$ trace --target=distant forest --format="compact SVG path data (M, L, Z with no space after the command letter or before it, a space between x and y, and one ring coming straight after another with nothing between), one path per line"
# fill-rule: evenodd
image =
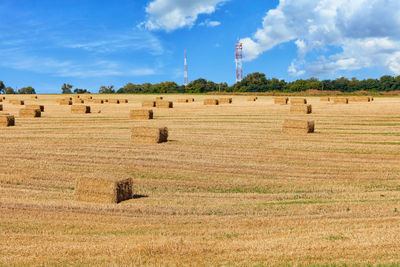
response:
M359 80L355 78L349 79L343 77L333 80L319 80L315 78L297 80L292 82L288 82L274 78L270 79L266 78L265 74L256 72L248 75L241 81L231 86L226 83L216 83L202 78L192 81L186 86L177 84L169 81L153 84L149 83L139 84L128 83L123 87L119 89L115 89L113 85L107 86L102 86L98 89L100 94L111 94L115 93L122 94L155 94L178 93L198 93L221 92L243 93L248 92L277 92L288 93L303 92L312 90L350 93L359 91L378 92L383 92L400 91L400 76L395 77L387 75L383 76L379 79L369 79ZM6 87L4 83L0 80L0 94L36 94L35 89L29 86L22 88L17 91L10 87ZM91 93L89 89L72 89L73 85L67 84L63 84L61 88L61 93L66 94L78 93L76 94Z

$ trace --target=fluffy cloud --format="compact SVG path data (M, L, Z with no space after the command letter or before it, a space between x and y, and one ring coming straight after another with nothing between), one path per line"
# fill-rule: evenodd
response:
M216 11L217 6L229 0L155 0L146 7L146 11L148 15L148 20L141 24L150 30L162 30L171 31L185 27L192 27L200 14L211 14ZM210 22L209 26L218 26L217 22Z
M263 20L262 28L258 29L253 36L243 39L245 60L249 61L254 59L264 52L282 43L293 41L298 48L298 58L294 60L288 68L289 72L296 76L301 75L315 76L331 75L340 70L353 70L377 66L388 70L396 74L400 74L400 33L400 1L394 0L289 0L281 0L277 8L267 12Z

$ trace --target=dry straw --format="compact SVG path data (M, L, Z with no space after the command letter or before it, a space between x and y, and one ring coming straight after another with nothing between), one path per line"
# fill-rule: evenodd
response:
M97 104L103 104L104 102L104 100L102 99L92 99L91 102Z
M120 104L119 99L110 99L109 98L108 103L113 104L119 104L119 102Z
M4 114L0 114L0 125L1 127L5 127L14 126L15 124L15 118L14 116L7 113L2 113Z
M205 104L203 105L219 105L219 100L217 99L205 99L203 103Z
M315 125L314 121L302 120L285 119L284 122L283 127L282 129L284 133L296 133L300 134L307 133L313 133L314 131Z
M159 128L157 127L134 127L133 126L132 131L131 139L133 143L150 144L158 143L167 142L168 136L168 128L166 127Z
M178 103L188 103L189 101L189 99L178 99Z
M128 99L119 99L119 102L122 103L128 103Z
M0 111L3 111L3 106L4 105L0 104Z
M307 104L307 100L304 98L292 98L291 100L290 98L290 103L293 104Z
M24 108L19 110L19 117L24 118L34 118L41 117L41 110L39 109L34 109Z
M330 97L321 97L320 100L322 102L330 102Z
M106 178L80 178L76 180L75 193L75 199L78 201L94 202L98 203L113 204L118 203L125 200L131 199L133 195L133 192L132 188L133 182L131 178L118 179Z
M25 105L25 108L30 109L38 109L42 112L44 112L44 106L42 105L38 105L33 104L29 105Z
M32 98L30 99L37 99L38 97L34 95L30 97Z
M353 96L355 97L350 97L349 100L349 102L369 102L371 101L370 97L366 96Z
M277 104L284 105L288 104L288 98L286 97L275 97L274 99L274 103Z
M160 97L156 97L156 100L163 100L163 97L161 95Z
M222 98L218 99L219 104L231 104L232 102L232 98Z
M137 110L131 110L130 113L130 119L135 120L146 120L153 119L153 111L151 110L139 109Z
M63 99L59 101L59 104L62 105L72 105L72 101L68 99Z
M24 101L22 100L9 100L9 103L15 105L24 105Z
M71 113L74 114L86 114L91 112L90 107L91 106L79 105L74 105L72 106L71 107Z
M75 98L73 101L74 104L83 104L84 102L84 100L79 98Z
M308 104L292 104L290 107L290 113L295 114L311 114L312 112L312 106Z
M188 98L188 102L195 102L195 99L193 98Z
M171 101L156 101L156 107L159 108L173 108L173 102Z
M142 107L155 107L156 103L155 101L143 101L142 103Z
M341 98L337 97L335 98L334 99L334 103L337 104L348 104L348 98Z
M258 98L259 97L249 97L247 100L247 101L252 102L256 101Z

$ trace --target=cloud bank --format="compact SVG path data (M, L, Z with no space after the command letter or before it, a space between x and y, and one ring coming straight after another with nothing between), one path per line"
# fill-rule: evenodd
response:
M379 67L398 75L400 74L400 11L400 1L394 0L289 0L280 0L278 7L268 11L263 20L262 27L258 29L254 35L243 39L245 60L250 61L255 59L263 53L283 43L292 42L297 46L298 58L294 59L287 69L294 76L304 75L311 76L327 76L332 75L339 71L348 71L371 67Z

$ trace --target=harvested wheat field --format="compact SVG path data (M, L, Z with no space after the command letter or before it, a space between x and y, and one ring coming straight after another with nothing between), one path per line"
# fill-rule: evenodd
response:
M17 118L15 127L0 127L2 159L0 163L0 265L109 265L232 266L294 266L391 264L400 263L400 98L377 98L372 102L337 105L320 101L319 97L307 97L307 103L313 106L313 114L290 114L288 106L274 105L273 97L259 96L257 102L248 102L246 96L234 96L231 105L204 106L202 102L210 96L196 95L196 103L176 103L173 109L157 109L153 120L133 121L126 115L132 110L141 108L142 102L155 99L155 95L125 96L129 102L123 105L92 105L93 109L101 108L101 113L94 112L81 117L70 113L71 107L57 104L56 99L61 96L40 95L38 100L22 99L28 104L46 105L46 111L40 120L17 117L20 107L4 102L4 110ZM80 201L75 192L78 179L132 179L133 198L114 204ZM151 144L133 143L131 139L132 127L164 127L168 127L168 142ZM285 119L315 121L315 132L308 135L282 132L282 125ZM84 194L115 194L95 186ZM175 102L183 96L168 95L168 99ZM88 181L88 188L97 183Z

